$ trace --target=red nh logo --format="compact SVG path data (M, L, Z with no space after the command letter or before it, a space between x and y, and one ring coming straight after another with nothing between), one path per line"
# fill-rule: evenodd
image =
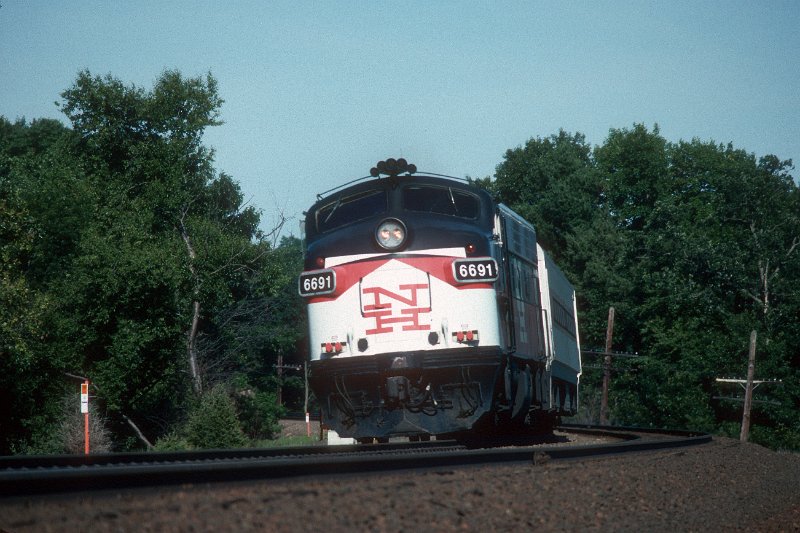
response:
M430 330L430 324L419 324L419 315L432 312L430 307L419 307L418 300L418 294L420 290L429 291L429 284L404 284L399 286L399 292L405 292L406 295L393 292L380 287L362 288L363 317L375 319L375 328L366 330L366 334L373 334L390 333L394 331L393 324L404 324L401 331ZM365 303L371 299L371 304Z

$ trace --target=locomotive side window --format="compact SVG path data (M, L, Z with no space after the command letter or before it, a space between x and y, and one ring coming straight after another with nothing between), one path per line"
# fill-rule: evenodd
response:
M341 197L317 210L316 215L317 228L319 232L324 232L361 220L387 212L387 196L384 189L366 191L347 197Z
M403 188L403 207L408 211L439 214L468 219L477 219L480 213L480 202L478 197L462 191L448 187L442 187L413 185Z

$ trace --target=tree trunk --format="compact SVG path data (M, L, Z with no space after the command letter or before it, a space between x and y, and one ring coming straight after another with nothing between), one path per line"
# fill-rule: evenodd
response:
M202 392L202 382L199 368L197 360L197 355L196 340L200 316L200 308L199 293L200 281L197 274L194 263L196 255L182 217L180 223L180 229L182 238L186 246L189 258L188 267L192 276L193 287L192 318L191 325L187 337L187 354L194 393L199 394Z
M199 395L202 391L202 382L197 361L197 356L196 339L199 321L200 311L200 303L196 298L193 302L193 314L191 327L187 337L187 352L194 391Z

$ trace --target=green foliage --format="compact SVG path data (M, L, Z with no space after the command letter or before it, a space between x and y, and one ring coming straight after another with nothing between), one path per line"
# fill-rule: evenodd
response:
M179 431L173 431L158 439L154 445L154 451L162 452L179 451L185 451L194 449L185 436L181 435Z
M251 387L240 391L235 399L242 427L249 438L253 440L262 439L273 439L280 433L280 419L285 413L285 409L277 404L276 393L256 390Z
M109 75L102 77L84 71L79 74L74 86L61 93L64 101L60 108L70 120L75 131L82 137L95 161L114 171L122 171L141 155L141 150L159 149L160 141L179 144L186 153L202 154L201 139L204 128L219 124L219 109L224 101L218 96L216 80L209 74L205 79L197 78L184 79L178 71L165 71L150 92L134 86L127 87L119 80ZM187 169L196 169L209 162L198 159L189 159L182 162Z
M63 354L52 351L48 345L49 324L46 318L56 303L52 296L40 290L36 279L28 274L41 237L36 224L36 214L25 202L28 184L22 178L30 160L50 151L49 143L57 144L66 130L52 121L35 122L29 126L22 120L12 124L0 116L0 453L51 450L53 439L47 436L58 419L59 401L40 401L44 398L52 399L61 397L64 383L58 368L63 362Z
M612 217L621 225L634 231L643 229L660 195L668 174L668 155L666 150L667 142L659 133L658 125L651 134L642 124L636 124L632 130L611 130L605 143L594 151L598 169L603 173L605 180L605 201Z
M71 131L58 121L51 119L34 119L29 125L24 118L12 123L4 117L0 117L0 153L10 158L18 158L24 156L35 156L44 154L54 145L61 141L64 136L69 136Z
M247 439L241 428L237 414L235 404L223 386L218 386L204 394L197 405L190 414L186 427L186 440L193 447L203 449L244 447L247 443Z
M279 419L285 413L285 409L277 405L275 393L262 391L248 385L240 375L232 388L227 384L220 384L202 395L200 399L194 402L185 423L175 425L170 432L158 439L154 447L156 451L175 451L195 449L241 447L255 441L274 439L280 432Z
M792 451L797 452L800 448L800 428L796 424L792 427L780 423L774 427L766 427L758 425L752 426L750 438L752 442L780 450Z

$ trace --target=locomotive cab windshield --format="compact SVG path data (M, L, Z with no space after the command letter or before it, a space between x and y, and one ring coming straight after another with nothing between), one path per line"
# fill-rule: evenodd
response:
M473 220L477 219L480 213L480 200L476 195L450 187L410 184L403 188L402 195L403 206L405 210L418 213L429 213L438 214Z
M316 210L315 215L317 232L327 232L348 224L386 212L388 207L386 191L379 189L377 190L368 190L349 196L340 196L334 201Z

